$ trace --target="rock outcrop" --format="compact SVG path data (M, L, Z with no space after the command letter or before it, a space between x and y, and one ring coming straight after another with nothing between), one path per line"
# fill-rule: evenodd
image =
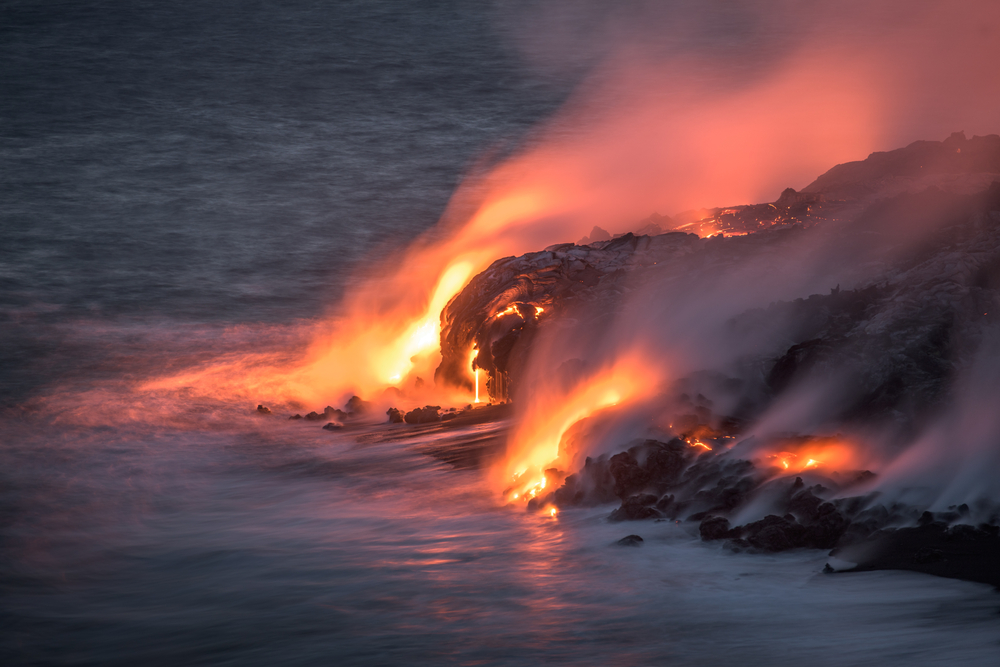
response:
M441 362L435 380L472 389L469 378L474 367L483 370L486 390L493 402L513 399L536 336L543 327L570 314L579 320L611 318L629 290L645 281L697 289L698 285L750 262L779 264L808 245L830 247L825 262L841 264L854 285L742 313L731 324L740 337L753 337L779 320L787 323L779 335L769 338L778 348L759 349L754 371L741 379L747 390L745 419L766 406L771 399L813 375L836 369L852 387L843 410L845 419L881 418L894 413L897 420L919 414L942 398L957 370L981 338L982 327L1000 315L1000 183L972 195L964 192L985 175L975 169L1000 169L1000 136L965 139L957 135L943 142L923 142L831 170L802 192L786 189L774 204L714 211L717 224L730 214L749 219L736 227L765 230L742 236L706 238L675 232L654 236L626 236L585 246L562 244L523 256L499 259L473 280L442 313ZM953 192L932 188L888 196L873 196L879 182L901 178L929 160L937 155L933 173L952 177ZM845 200L842 184L860 179L875 189Z
M984 505L976 510L987 522L974 527L960 506L936 515L922 515L924 508L889 503L864 490L873 475L866 471L809 472L790 477L761 459L741 458L721 445L780 399L819 379L837 378L837 396L828 400L828 423L878 428L904 442L954 398L955 379L968 372L984 340L1000 331L1000 136L972 137L957 132L943 142L922 142L833 168L803 190L786 189L774 203L690 211L666 219L675 230L661 235L651 222L645 235L628 234L608 240L600 227L580 244L560 244L535 253L497 260L449 304L442 316L440 381L467 384L471 364L485 372L489 397L500 402L515 396L533 346L542 330L570 317L582 330L601 319L610 320L635 286L655 286L675 294L694 293L720 275L737 274L747 265L782 269L808 250L846 279L829 290L738 312L727 324L730 341L757 341L727 375L707 367L699 377L735 395L727 414L715 414L711 398L686 389L670 399L677 410L670 427L682 437L633 443L624 450L590 458L552 491L529 502L529 508L620 503L608 518L615 521L667 520L696 522L701 539L721 542L734 550L774 552L797 548L846 549L858 544L875 546L866 568L899 566L941 574L949 557L976 574L964 577L992 582L982 556L999 548L996 507ZM752 504L769 509L741 521Z

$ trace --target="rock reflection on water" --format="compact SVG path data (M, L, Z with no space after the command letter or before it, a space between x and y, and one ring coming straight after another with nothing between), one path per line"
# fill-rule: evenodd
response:
M905 573L821 576L824 554L815 552L770 556L733 555L694 539L686 526L671 523L609 524L606 508L564 511L556 518L498 507L480 483L480 471L453 471L404 441L359 443L350 436L268 419L231 432L161 431L151 435L122 428L81 431L25 422L8 428L2 459L4 535L2 656L6 664L422 664L814 664L991 664L1000 636L997 595L984 586ZM617 548L613 543L628 532L639 532L646 542L639 548Z

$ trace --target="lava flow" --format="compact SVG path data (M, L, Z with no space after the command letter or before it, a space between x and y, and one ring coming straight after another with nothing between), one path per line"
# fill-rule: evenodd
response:
M509 441L507 455L504 461L494 469L492 475L497 486L502 489L505 501L528 501L539 495L549 483L547 471L559 467L567 468L572 462L573 452L565 449L565 436L576 425L602 411L625 405L648 394L657 384L659 377L638 353L624 358L582 380L567 391L556 381L532 398L525 407Z
M841 436L836 437L812 437L784 438L771 443L756 454L767 465L778 468L779 472L791 474L814 470L828 473L862 469L869 462L860 455L861 448L856 444Z

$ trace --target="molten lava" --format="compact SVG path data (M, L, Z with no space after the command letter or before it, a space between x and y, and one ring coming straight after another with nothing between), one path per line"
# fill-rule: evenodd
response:
M821 469L826 472L834 472L852 470L861 468L863 463L857 445L845 439L838 438L804 438L786 439L773 443L776 448L766 451L761 458L767 463L791 474L800 473L804 471Z
M568 391L560 390L557 382L534 395L509 441L507 459L494 469L493 476L505 499L527 501L538 496L547 484L546 469L569 465L572 452L561 451L565 434L576 424L598 412L633 401L647 393L659 380L659 376L639 353L623 358L580 382Z

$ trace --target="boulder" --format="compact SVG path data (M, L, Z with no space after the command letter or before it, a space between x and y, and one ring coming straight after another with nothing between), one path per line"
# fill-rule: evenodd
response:
M711 516L704 519L699 526L699 533L703 541L711 541L735 537L739 535L733 535L730 526L730 522L725 517Z
M654 506L658 500L657 496L650 494L641 494L628 498L623 502L621 507L612 512L609 519L613 521L634 520L643 520L653 518L658 518L662 515Z
M361 416L370 412L373 408L373 404L367 401L362 400L359 396L353 395L348 401L345 407L352 416Z
M323 416L328 419L339 421L343 421L347 419L349 415L343 411L332 407L333 406L327 406L324 410Z
M404 421L409 424L418 424L440 422L441 418L439 412L441 406L426 406L422 408L417 408L406 413L404 417Z

